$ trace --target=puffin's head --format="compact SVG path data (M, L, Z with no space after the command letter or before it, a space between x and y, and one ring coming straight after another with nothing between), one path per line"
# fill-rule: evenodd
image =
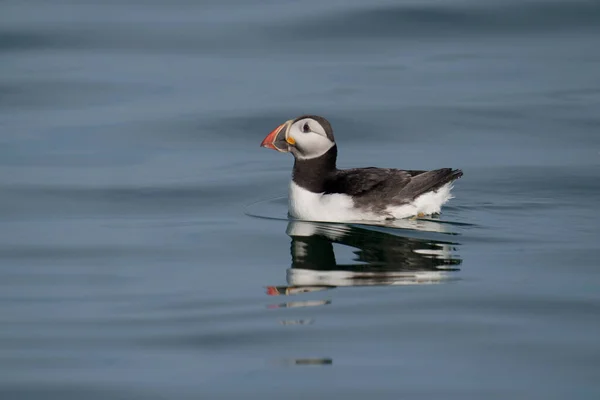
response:
M262 141L261 146L283 152L291 152L297 159L309 159L318 157L324 154L335 145L333 131L329 122L323 117L312 115L304 115L288 121L280 125L274 130Z

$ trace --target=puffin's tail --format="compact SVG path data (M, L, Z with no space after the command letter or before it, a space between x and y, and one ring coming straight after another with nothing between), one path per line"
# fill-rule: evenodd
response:
M411 181L402 191L405 197L414 199L427 192L434 191L451 182L461 177L463 174L462 170L458 169L445 168L437 170L426 171L412 177Z

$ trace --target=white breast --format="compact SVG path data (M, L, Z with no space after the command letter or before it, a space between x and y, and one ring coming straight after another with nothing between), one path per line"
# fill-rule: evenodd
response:
M289 189L289 212L292 217L299 219L311 221L323 221L336 222L347 221L370 220L383 219L371 213L364 214L354 207L354 202L350 196L343 194L333 194L313 193L303 188L291 181Z
M439 212L443 204L451 198L450 191L452 187L451 182L434 192L429 192L419 197L412 203L400 206L391 206L387 208L385 213L378 214L364 211L355 207L351 197L344 194L327 194L310 192L291 181L289 189L289 212L291 216L297 219L312 221L344 222L357 221L382 221L391 216L397 219L410 217L422 213L427 215Z

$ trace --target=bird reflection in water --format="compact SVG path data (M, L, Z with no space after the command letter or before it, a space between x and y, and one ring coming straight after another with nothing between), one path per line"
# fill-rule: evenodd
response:
M326 290L338 287L353 286L411 285L441 283L452 279L462 261L453 253L459 243L423 238L425 232L417 231L400 231L412 236L400 236L396 230L389 229L383 230L351 225L318 223L299 221L291 221L288 225L286 233L292 238L291 244L292 266L287 271L287 286L269 286L266 293L272 296L289 295ZM337 264L334 248L334 244L348 246L354 249L355 258L350 264ZM330 304L328 300L313 300L309 302L290 302L270 307L293 307L323 305ZM441 234L444 229L444 224L431 222L425 228Z
M405 226L395 226L411 230L369 227L341 224L334 224L293 221L288 224L286 233L291 237L291 247L292 265L286 272L288 286L269 286L266 293L271 296L290 295L328 290L338 287L358 286L411 285L441 283L454 279L462 260L454 254L458 244L452 241L432 239L444 232L447 226L441 223L424 221L404 221ZM308 366L328 366L333 364L332 358L326 357L314 358L291 358L283 360L281 365ZM294 301L271 305L269 308L289 308L323 306L331 304L331 300L314 300ZM345 246L353 250L352 260L348 263L337 263L334 244ZM301 319L279 320L281 326L313 325L315 318ZM447 238L456 238L456 235L443 235Z

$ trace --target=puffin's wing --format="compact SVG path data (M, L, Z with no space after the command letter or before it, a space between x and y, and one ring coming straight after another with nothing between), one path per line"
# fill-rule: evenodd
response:
M385 197L395 203L406 203L427 192L435 190L452 181L462 176L462 171L449 168L427 171L389 169L369 167L356 169L340 170L329 183L329 193L344 193L352 196L373 195Z
M368 168L361 168L344 170L340 170L329 183L330 190L327 193L342 193L354 196L365 194L374 190L380 189L384 190L393 186L397 191L401 190L411 182L411 172L418 172L416 171L405 171L399 170L370 167Z
M423 172L422 172L411 177L410 182L403 187L394 197L399 200L404 201L410 201L425 193L438 189L444 185L457 179L463 175L463 172L458 169L445 168L441 169Z

